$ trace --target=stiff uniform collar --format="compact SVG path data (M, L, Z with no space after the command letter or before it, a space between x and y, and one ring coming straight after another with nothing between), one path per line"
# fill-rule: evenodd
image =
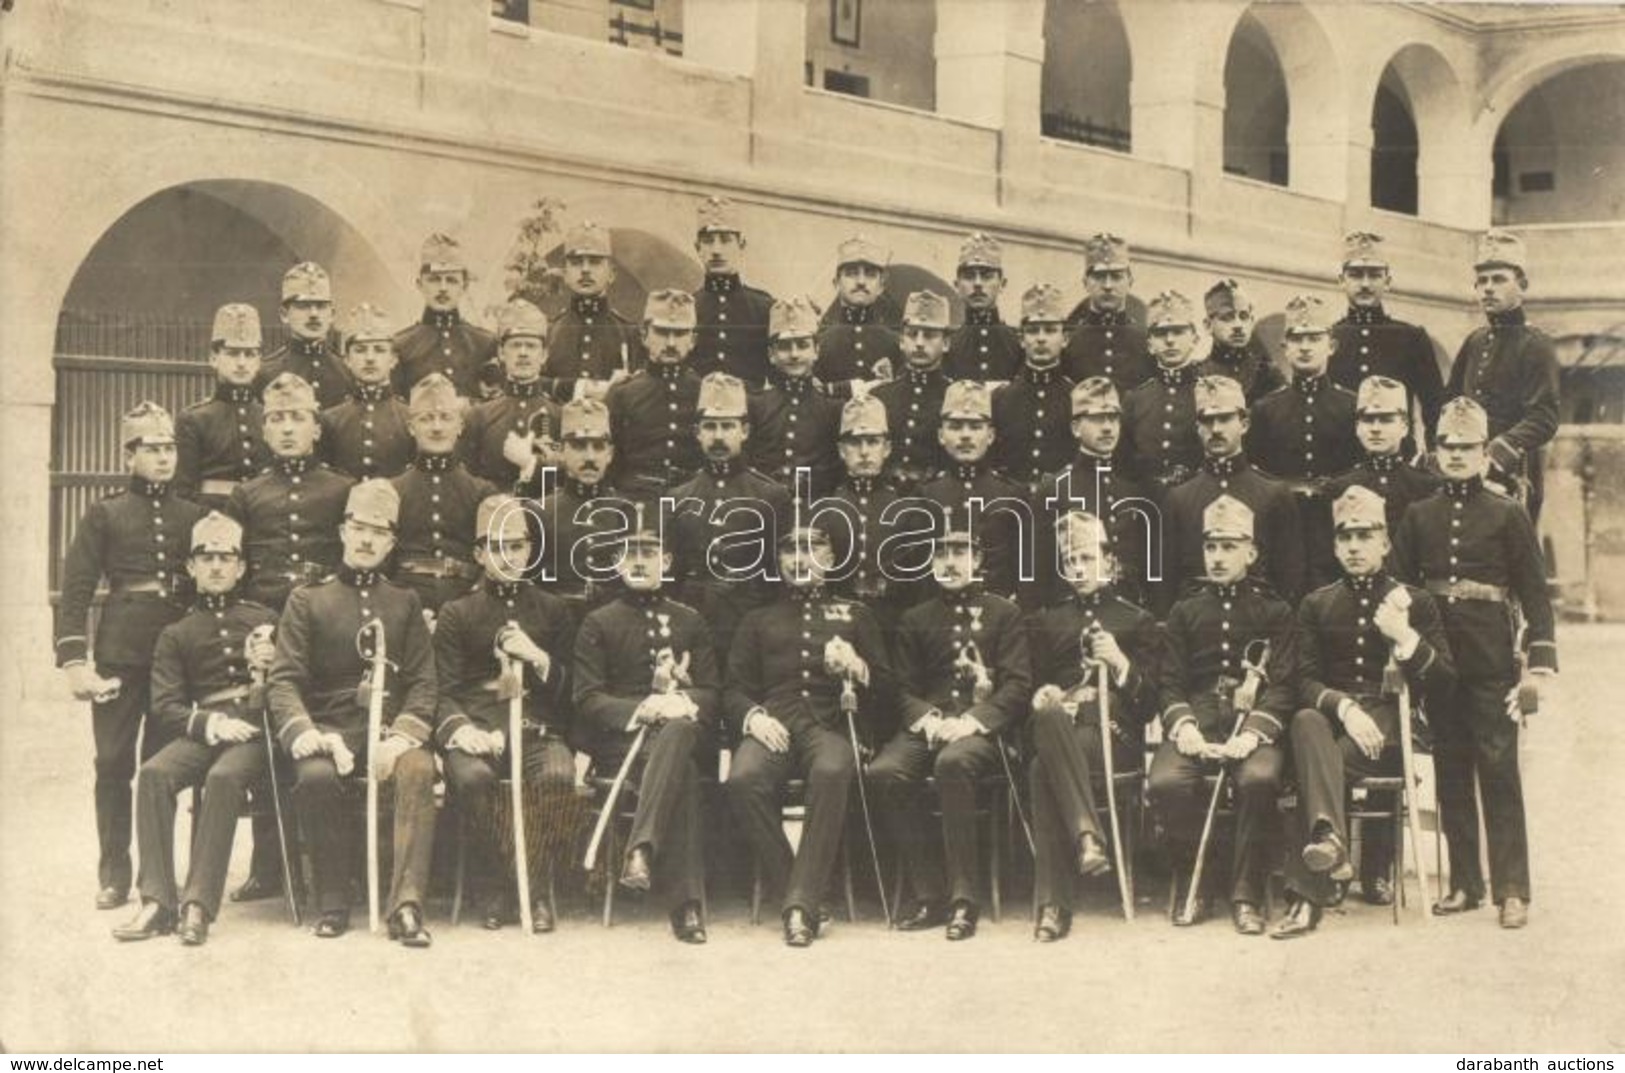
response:
M816 602L824 598L824 586L822 582L803 587L792 587L786 582L790 599L795 602L804 604Z
M680 361L673 363L667 363L650 360L644 367L650 376L668 382L674 382L680 379L685 371L685 361Z
M576 314L585 318L592 318L603 314L607 309L607 299L603 296L573 295L570 302L571 308Z
M704 288L708 292L720 294L726 294L736 292L741 286L741 279L737 273L720 273L718 274L708 274L705 279Z
M707 460L705 464L706 471L714 477L721 479L734 476L744 468L741 459L737 457L721 461Z
M1234 601L1241 595L1245 585L1245 579L1234 584L1224 585L1213 582L1208 583L1213 592L1220 600L1229 602Z
M358 402L381 403L389 399L392 393L391 386L386 382L381 384L366 385L358 383L354 384L352 390L352 396Z
M308 358L317 358L323 356L327 350L325 338L312 339L296 338L289 338L289 351Z
M1073 589L1071 600L1076 606L1091 611L1098 611L1112 595L1112 585L1109 583L1088 594L1082 594Z
M1499 328L1520 326L1526 323L1526 315L1524 307L1520 306L1516 309L1500 313L1491 313L1486 316L1491 327Z
M1056 380L1059 373L1059 364L1042 369L1036 368L1029 363L1024 363L1021 370L1022 378L1035 387L1046 387Z
M1238 452L1230 456L1221 458L1209 455L1204 457L1202 464L1204 470L1216 478L1227 478L1235 476L1248 468L1248 462L1244 452Z
M1364 308L1350 305L1345 319L1349 323L1357 325L1372 325L1388 323L1391 319L1381 304L1370 308Z
M285 477L299 476L307 473L316 463L314 453L296 457L279 456L273 461L274 468Z
M772 386L789 394L800 396L812 389L814 381L812 374L792 378L776 368L772 368L768 373L768 381Z
M416 456L413 463L418 469L428 473L444 473L450 471L455 465L457 460L454 452L449 452L442 454L429 454L420 452Z
M973 582L958 590L951 591L939 588L939 592L945 604L958 610L980 605L984 590L979 582Z
M1107 311L1101 311L1096 309L1091 305L1087 305L1080 319L1081 323L1097 326L1108 327L1120 327L1129 324L1127 310Z
M873 305L859 306L840 301L837 306L843 323L851 325L865 325L871 323L873 319Z
M588 500L598 497L601 485L601 481L590 484L568 476L562 479L561 484L562 489L582 500Z
M847 487L850 493L857 496L867 496L872 494L876 489L878 482L877 478L849 476L847 483Z
M376 586L382 577L377 570L361 570L342 565L337 575L344 584L354 588L370 588Z
M239 601L239 596L235 588L222 593L198 593L196 605L199 609L218 612L229 609Z
M1178 368L1170 369L1159 367L1156 374L1159 380L1166 386L1170 388L1175 388L1193 384L1196 378L1196 368L1192 363L1188 362Z
M149 481L143 478L131 476L130 480L129 489L135 495L155 500L164 499L168 494L171 483Z
M940 364L929 369L917 369L911 366L906 368L905 376L908 383L916 387L924 388L944 379Z
M657 588L652 590L638 590L626 589L624 595L628 603L636 607L646 609L654 607L662 601L664 595L661 589Z
M1002 323L999 312L996 306L985 309L973 309L967 308L965 312L965 324L971 326L994 326Z
M1373 574L1361 577L1344 574L1343 581L1346 587L1356 595L1365 596L1374 595L1380 588L1385 576L1381 570Z
M422 317L422 323L440 330L449 330L458 326L461 322L460 312L455 309L448 311L437 311L426 307Z
M499 581L488 576L484 579L483 588L488 594L498 599L505 600L512 600L517 598L524 584L524 581Z
M530 399L540 397L542 393L542 382L540 378L526 382L515 381L510 378L505 378L503 386L504 394L512 398Z
M1451 499L1464 500L1473 496L1483 489L1483 481L1481 477L1475 477L1464 481L1446 480L1443 486L1446 495Z
M1217 343L1213 346L1209 359L1232 367L1241 365L1251 356L1249 351L1244 347L1233 347Z
M957 479L965 481L975 480L986 472L989 467L987 459L976 462L968 463L955 462L952 466L952 471Z
M1314 399L1326 381L1325 373L1311 375L1298 373L1294 373L1292 383L1295 390L1308 399Z
M1379 455L1367 454L1363 461L1364 467L1370 471L1380 473L1389 473L1398 469L1403 461L1397 452L1389 455Z
M252 385L234 385L221 382L216 385L215 398L221 401L233 404L244 404L254 401L256 397Z

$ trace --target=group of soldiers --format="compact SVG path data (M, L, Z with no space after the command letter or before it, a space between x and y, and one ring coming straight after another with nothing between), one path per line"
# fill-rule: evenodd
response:
M653 290L639 324L608 307L615 269L607 230L590 222L570 229L561 249L568 307L551 316L519 297L500 308L494 334L461 319L469 272L457 241L433 234L420 256L421 321L395 332L381 309L358 305L335 334L331 282L319 265L297 264L281 282L287 346L264 358L258 313L245 303L219 309L209 358L217 390L176 417L144 402L122 420L129 487L89 507L66 560L54 641L77 698L93 701L100 909L142 901L121 941L169 933L201 945L220 909L237 817L279 771L312 867L318 937L347 931L358 857L353 786L387 786L393 803L386 913L391 938L421 947L440 778L460 813L484 923L554 927L551 889L598 810L586 775L631 787L631 827L610 880L659 900L678 940L704 942L704 792L714 776L793 947L815 941L854 795L871 841L894 846L907 892L893 922L966 940L979 922L978 786L1000 776L1031 810L1037 940L1068 934L1079 880L1126 870L1115 799L1098 808L1115 772L1145 772L1145 796L1177 885L1175 925L1202 920L1210 777L1229 776L1235 822L1223 874L1236 931L1259 935L1284 779L1300 790L1279 939L1308 934L1356 879L1367 902L1391 901L1394 845L1370 831L1354 866L1346 801L1350 780L1400 772L1401 720L1414 700L1432 735L1451 884L1432 912L1460 914L1493 897L1506 928L1525 924L1531 887L1516 743L1531 688L1557 668L1552 613L1532 517L1539 507L1540 449L1556 430L1557 368L1549 340L1525 323L1526 253L1516 236L1493 230L1478 243L1474 288L1486 316L1442 379L1426 333L1385 313L1392 276L1379 235L1347 235L1339 275L1348 311L1306 294L1285 306L1285 370L1262 348L1245 286L1221 279L1196 303L1167 290L1130 318L1131 252L1116 235L1087 240L1083 301L1069 311L1050 283L1025 290L1017 326L1002 322L1003 249L980 232L963 242L954 282L966 312L955 328L947 295L887 293L888 251L861 235L840 244L830 311L803 297L777 300L741 281L746 236L733 203L712 197L700 205L695 248L707 274L699 291ZM250 876L233 901L281 894L287 831L258 809ZM185 884L173 861L178 794L203 789ZM801 779L806 808L794 848L781 811L788 782ZM1479 795L1489 842L1489 888L1479 861ZM100 584L108 587L92 646L86 620ZM531 904L515 906L520 857Z

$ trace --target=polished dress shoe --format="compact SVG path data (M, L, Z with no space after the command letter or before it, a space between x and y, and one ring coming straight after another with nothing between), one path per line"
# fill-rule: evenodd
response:
M1347 853L1341 839L1330 828L1318 833L1316 838L1305 845L1301 853L1303 863L1309 872L1316 874L1324 874L1333 873L1347 865Z
M628 855L619 882L622 887L635 891L646 892L651 889L651 863L647 846L640 845L633 848Z
M545 897L535 901L532 905L532 934L543 934L553 932L556 927L555 917L550 903Z
M408 947L425 948L431 945L432 937L423 926L421 911L416 905L409 904L401 907L389 918L388 933L390 939Z
M1237 901L1232 904L1232 917L1234 928L1238 934L1251 936L1263 934L1265 930L1265 921L1257 906L1251 902Z
M1434 903L1431 910L1434 916L1444 916L1458 914L1478 909L1481 904L1481 896L1469 894L1461 890L1452 890L1447 896Z
M95 900L96 910L110 910L118 908L127 903L129 897L128 891L114 886L105 886L99 890Z
M672 912L671 921L674 937L681 942L698 945L706 943L707 936L698 902L688 901Z
M1085 878L1095 876L1110 871L1111 864L1100 838L1091 833L1083 833L1078 837L1077 869L1080 876Z
M183 906L177 931L181 944L189 946L201 946L208 940L209 922L207 913L199 903L189 902Z
M1294 939L1306 935L1317 927L1322 915L1320 907L1306 900L1297 900L1290 905L1284 918L1270 934L1271 939L1278 940Z
M1045 905L1039 909L1038 921L1034 931L1034 940L1044 943L1055 942L1065 937L1069 933L1071 917L1070 913L1052 905Z
M113 937L122 942L140 941L172 933L175 927L175 916L173 911L164 907L153 901L144 901L136 916L127 924L113 929Z
M976 907L966 902L956 902L951 909L944 935L948 941L964 941L976 935L978 913Z
M494 931L502 929L509 920L507 909L504 899L500 898L492 898L485 902L481 911L481 926L486 930Z
M334 910L322 913L314 928L314 934L321 938L336 938L341 936L349 930L349 913L345 910Z
M929 930L943 925L947 918L946 910L939 902L920 901L907 913L899 916L895 925L901 931L914 931Z
M1519 929L1525 927L1528 922L1528 904L1525 899L1514 896L1509 896L1502 901L1499 913L1499 922L1501 927L1505 929Z
M785 912L783 926L785 944L792 947L809 947L813 943L815 936L814 928L805 910L799 907L793 907Z
M1387 877L1374 877L1369 880L1363 880L1361 895L1364 902L1370 905L1379 906L1392 906L1395 896L1392 883Z
M265 877L251 874L243 884L229 894L230 901L237 903L249 902L278 896L282 893L280 877Z

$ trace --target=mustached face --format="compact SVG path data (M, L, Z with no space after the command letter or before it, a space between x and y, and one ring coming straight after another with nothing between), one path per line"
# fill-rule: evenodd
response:
M305 299L294 299L284 303L281 309L280 318L294 337L303 340L316 340L325 339L333 324L334 316L333 302L325 300Z
M246 570L246 562L238 552L200 551L195 553L187 560L187 570L200 593L214 595L229 592L237 585Z

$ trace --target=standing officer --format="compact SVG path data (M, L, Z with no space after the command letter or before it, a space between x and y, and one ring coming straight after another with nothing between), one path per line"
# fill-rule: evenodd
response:
M730 657L723 711L740 739L726 788L733 812L745 833L770 895L782 895L784 938L788 946L806 947L816 938L819 906L845 826L851 784L859 774L841 700L844 691L856 693L858 734L872 739L888 731L896 699L883 636L872 613L864 606L832 596L823 585L831 550L826 534L817 528L793 526L779 542L779 567L785 581L776 600L745 615ZM785 782L798 775L806 780L806 806L799 851L793 853L782 826L780 804Z
M396 394L406 399L418 381L435 371L451 380L463 398L479 398L482 371L494 360L497 341L493 333L464 321L459 310L471 277L460 243L448 235L436 231L423 240L416 283L425 303L420 322L396 333L394 342L399 361L393 373Z
M1478 794L1482 795L1489 850L1491 890L1503 928L1521 928L1527 923L1530 880L1518 747L1523 710L1519 699L1558 670L1554 623L1541 547L1530 519L1517 503L1485 487L1484 474L1491 461L1491 424L1483 406L1462 397L1444 404L1436 434L1436 459L1444 484L1438 493L1411 506L1401 523L1395 543L1396 573L1437 596L1458 675L1453 694L1430 710L1442 822L1450 852L1451 892L1432 909L1442 916L1477 909L1484 896L1478 841Z
M277 617L268 607L240 599L236 587L244 572L241 525L223 514L212 512L192 526L186 570L195 583L198 597L190 613L159 635L152 666L152 713L173 740L142 765L137 777L137 832L140 851L139 887L143 906L133 921L113 932L120 941L143 940L177 928L184 945L202 945L220 908L234 835L248 791L266 783L268 752L261 721L265 690L252 679L268 670L274 650L270 637ZM174 855L176 798L184 788L201 786L205 792L195 826L185 889L178 892Z
M809 298L800 296L774 302L770 322L771 369L765 388L749 397L751 431L750 450L751 464L804 499L820 497L832 489L840 474L836 445L842 403L820 391L814 376L818 311ZM805 468L809 485L798 474Z
M964 324L950 335L943 367L949 380L971 379L987 382L1010 381L1023 362L1023 351L1019 334L1001 321L998 305L1006 280L1002 265L1002 247L996 239L977 231L966 237L960 248L954 286L965 304Z
M1489 418L1488 478L1523 495L1532 521L1538 523L1544 495L1544 446L1557 431L1559 408L1559 372L1553 344L1545 333L1527 325L1524 304L1528 284L1526 251L1522 240L1506 231L1491 230L1480 239L1475 267L1475 288L1489 325L1474 330L1461 345L1450 371L1447 396L1466 396L1482 406Z
M1202 459L1202 449L1195 422L1194 395L1198 372L1193 356L1195 341L1194 313L1190 301L1176 291L1164 291L1151 300L1147 313L1147 331L1156 366L1154 375L1131 390L1124 389L1125 427L1124 461L1131 475L1166 492L1190 477Z
M760 387L767 377L768 320L774 297L767 292L743 283L740 276L746 241L736 204L724 197L710 196L699 203L695 249L705 271L703 286L693 294L697 319L695 344L689 365L700 377L719 370L736 376L752 388Z
M350 396L343 402L321 412L323 456L330 466L356 479L397 476L411 461L413 450L408 404L395 395L391 379L397 361L386 312L365 303L348 312L343 335L343 356L351 383Z
M697 944L707 941L701 907L704 885L703 842L701 824L700 761L708 755L714 760L713 727L719 702L720 680L708 629L697 611L666 596L662 579L672 564L656 530L639 526L627 534L618 563L622 584L619 597L587 615L577 636L575 704L596 768L603 775L620 770L638 732L647 736L636 786L636 807L619 883L629 889L647 891L658 883L677 940Z
M1134 280L1127 241L1110 233L1098 233L1085 241L1085 272L1083 278L1086 296L1070 313L1067 320L1068 339L1061 366L1067 377L1075 382L1095 376L1108 376L1124 395L1157 372L1145 331L1129 318L1128 301Z
M55 662L65 670L75 700L92 701L92 726L95 743L95 801L99 849L97 909L115 909L127 901L132 875L129 847L131 832L131 781L136 772L136 740L141 736L143 760L156 753L166 737L149 704L152 653L162 630L183 616L186 605L177 598L186 539L204 509L175 495L176 437L171 416L155 403L143 402L124 414L118 431L130 480L126 490L92 503L80 520L64 564L54 631ZM104 578L110 588L92 647L86 624L94 594Z
M1355 392L1368 376L1380 375L1403 384L1407 392L1406 415L1413 428L1421 427L1424 437L1430 438L1446 393L1431 339L1422 327L1391 318L1382 304L1393 283L1389 262L1382 248L1383 236L1358 230L1345 235L1339 280L1348 299L1348 313L1332 327L1336 341L1328 373L1335 383ZM1415 443L1406 448L1408 458L1416 455Z
M693 474L701 459L692 431L701 378L688 363L695 344L696 318L694 299L687 292L665 289L651 292L646 302L642 344L649 363L628 379L614 385L605 398L616 449L612 477L617 487L638 500L652 501Z
M979 582L980 554L967 517L949 517L933 554L935 596L905 613L894 636L895 668L900 694L900 727L869 767L867 777L877 791L880 817L900 855L915 902L896 922L902 930L922 930L946 924L946 939L957 942L974 936L979 915L979 863L976 800L979 781L1000 770L1004 733L1016 730L1031 686L1027 638L1021 612L1013 601L984 592ZM934 777L941 813L941 843L933 836L924 779Z
M1437 605L1428 591L1404 585L1387 576L1384 565L1390 550L1385 505L1379 495L1355 485L1333 502L1335 551L1344 578L1305 595L1298 612L1297 710L1289 727L1295 774L1300 790L1301 840L1288 869L1289 911L1271 938L1286 939L1314 930L1322 908L1338 896L1332 883L1352 877L1345 796L1348 778L1402 775L1398 694L1385 688L1384 671L1391 657L1410 687L1413 703L1432 709L1434 699L1446 701L1455 687L1455 672ZM1377 867L1385 874L1392 859L1392 842L1384 839L1377 862L1369 862L1368 875ZM1361 857L1371 857L1375 848L1367 838Z
M555 399L565 401L581 395L601 399L611 385L629 376L644 364L637 324L610 307L607 294L616 276L609 231L595 222L585 221L566 232L563 244L563 278L571 294L568 308L555 319L547 333L545 354L549 355L545 386Z
M890 379L902 365L900 342L896 330L901 322L901 310L886 290L890 251L860 233L839 244L835 280L837 300L824 316L817 344L818 358L813 372L838 395L850 395L856 380L867 386L872 381Z
M175 423L177 458L174 486L176 494L192 499L210 509L222 508L236 485L257 475L271 457L261 431L263 412L256 385L260 375L262 338L258 312L250 305L234 303L219 307L212 328L209 362L217 377L213 396L184 408Z
M1234 763L1235 828L1231 870L1232 922L1240 935L1263 934L1262 893L1284 756L1278 741L1294 708L1294 614L1290 605L1248 576L1257 558L1252 511L1238 499L1222 495L1205 509L1202 520L1206 580L1200 588L1174 605L1166 624L1166 649L1159 668L1159 700L1163 733L1148 775L1147 799L1165 835L1179 885L1174 924L1186 927L1201 922L1205 899L1199 890L1195 916L1184 912L1208 797L1206 778L1221 763ZM1258 687L1247 689L1250 664Z
M1217 375L1229 377L1241 384L1249 404L1254 403L1287 383L1256 333L1256 323L1252 299L1236 279L1226 278L1215 283L1204 295L1205 325L1212 341L1210 353L1198 366L1199 375Z
M996 440L993 453L996 465L1010 477L1027 485L1029 492L1037 492L1043 477L1066 463L1074 447L1069 430L1071 381L1061 373L1059 365L1066 342L1061 291L1050 284L1038 284L1023 293L1021 308L1021 339L1025 362L1009 383L994 390L992 404Z
M537 444L552 439L558 422L558 405L547 395L547 380L541 373L548 364L548 321L539 309L523 299L513 299L498 310L498 360L504 373L501 394L474 405L466 417L464 436L465 453L470 471L502 488L513 489L520 480L530 478L535 467Z
M890 477L900 492L911 493L922 481L936 476L947 462L938 435L941 404L950 381L942 369L944 349L947 345L950 314L948 299L929 291L911 293L905 303L902 334L905 365L900 377L876 386L871 393L883 404L892 436L890 454Z
M434 760L428 747L436 719L436 670L430 635L415 594L386 580L379 571L393 547L400 498L388 482L372 479L351 488L342 521L343 565L336 575L292 593L279 625L276 654L268 680L269 705L277 741L295 761L293 801L310 848L315 892L320 914L314 933L321 938L336 938L348 930L350 880L356 857L340 781L361 765L371 764L379 780L393 780L393 868L387 902L390 938L409 946L428 947L431 935L421 926L435 827ZM362 626L375 619L382 622L388 666L384 704L385 736L378 742L367 741L368 697L356 685L370 673L370 663L358 647Z
M533 552L524 504L512 496L497 493L481 501L474 524L461 531L472 539L473 554L484 574L476 589L442 606L433 635L439 701L435 739L442 751L448 786L463 808L480 886L484 927L495 931L504 924L511 887L499 886L499 876L514 874L501 861L512 849L510 806L498 791L498 780L510 770L508 749L521 748L525 825L534 932L550 932L555 926L548 894L557 865L574 847L585 811L575 791L573 752L566 742L571 728L569 670L573 621L562 600L526 582L522 576ZM524 693L524 743L507 740L509 699L516 688ZM514 678L501 677L498 652L513 660Z
M611 435L611 413L602 401L579 398L561 406L559 463L562 473L556 487L545 489L541 498L532 502L542 541L537 560L542 574L538 580L570 606L577 621L615 594L618 578L613 560L635 519L634 503L605 479L617 453Z
M280 318L288 330L287 343L265 359L260 383L262 387L286 372L299 376L310 385L323 409L343 403L351 387L341 351L335 349L334 326L335 317L330 278L321 266L313 262L302 262L289 269L282 278Z

